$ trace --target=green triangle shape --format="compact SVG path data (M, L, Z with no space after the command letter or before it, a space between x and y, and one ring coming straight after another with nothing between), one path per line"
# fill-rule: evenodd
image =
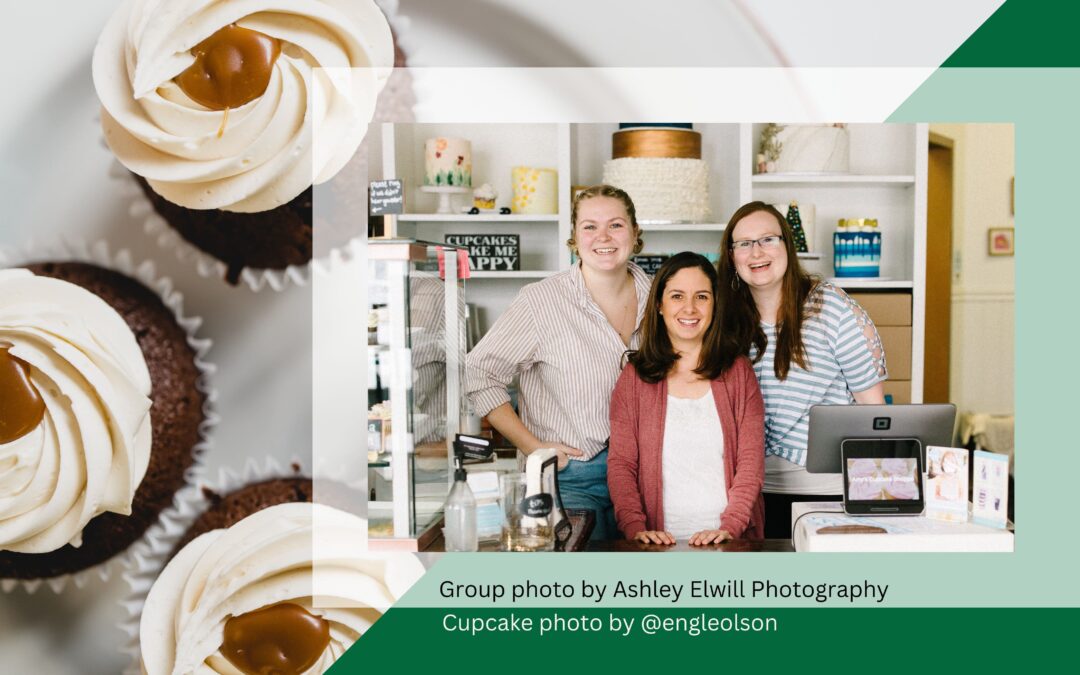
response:
M942 67L1070 67L1080 66L1080 50L1076 49L1075 27L1080 23L1080 2L1050 2L1046 0L1007 0L943 63Z

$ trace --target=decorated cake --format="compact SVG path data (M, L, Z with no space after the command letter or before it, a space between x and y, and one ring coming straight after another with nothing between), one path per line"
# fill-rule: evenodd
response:
M462 187L467 188L472 186L472 170L471 143L466 139L438 137L429 139L425 143L424 168L424 186L439 187Z
M879 277L880 272L882 236L876 219L859 218L839 219L837 230L833 235L834 253L834 274L839 278Z
M514 193L512 204L512 212L518 214L530 214L535 215L554 214L558 212L558 182L556 170L548 168L537 168L520 166L512 168L512 181Z
M649 128L622 128L613 134L612 145L612 159L628 157L648 157L700 159L701 153L701 133L687 128L651 127Z
M710 215L708 191L709 172L707 164L700 159L701 147L700 134L684 125L669 125L634 128L623 127L613 135L613 159L605 163L602 182L624 189L633 199L639 222L646 223L653 221L704 222Z
M849 169L849 131L844 125L819 124L784 125L775 136L780 148L779 155L775 162L775 173L793 173L816 174L847 173Z

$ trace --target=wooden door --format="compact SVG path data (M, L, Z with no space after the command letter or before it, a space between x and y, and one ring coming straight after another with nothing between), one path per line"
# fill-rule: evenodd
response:
M924 380L923 403L949 402L952 265L953 252L952 237L953 183L953 144L951 139L931 133L928 162L927 247Z

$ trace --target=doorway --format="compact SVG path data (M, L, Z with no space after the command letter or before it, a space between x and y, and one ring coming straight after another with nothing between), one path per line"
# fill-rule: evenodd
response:
M951 317L951 301L953 254L952 236L953 192L953 139L931 132L929 139L928 165L925 336L923 403L949 403Z

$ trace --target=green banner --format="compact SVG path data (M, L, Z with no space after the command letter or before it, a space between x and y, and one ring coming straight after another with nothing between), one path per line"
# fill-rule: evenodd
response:
M1046 665L1063 659L1072 643L1073 628L1080 620L1078 609L815 610L799 609L549 609L482 610L397 608L387 613L330 671L331 675L377 672L392 668L443 668L478 673L564 672L663 669L673 672L695 669L715 670L743 666L766 670L786 666L812 672L819 667L837 671L907 672L953 668L958 672L998 672L1010 666L1032 666L1031 654Z

